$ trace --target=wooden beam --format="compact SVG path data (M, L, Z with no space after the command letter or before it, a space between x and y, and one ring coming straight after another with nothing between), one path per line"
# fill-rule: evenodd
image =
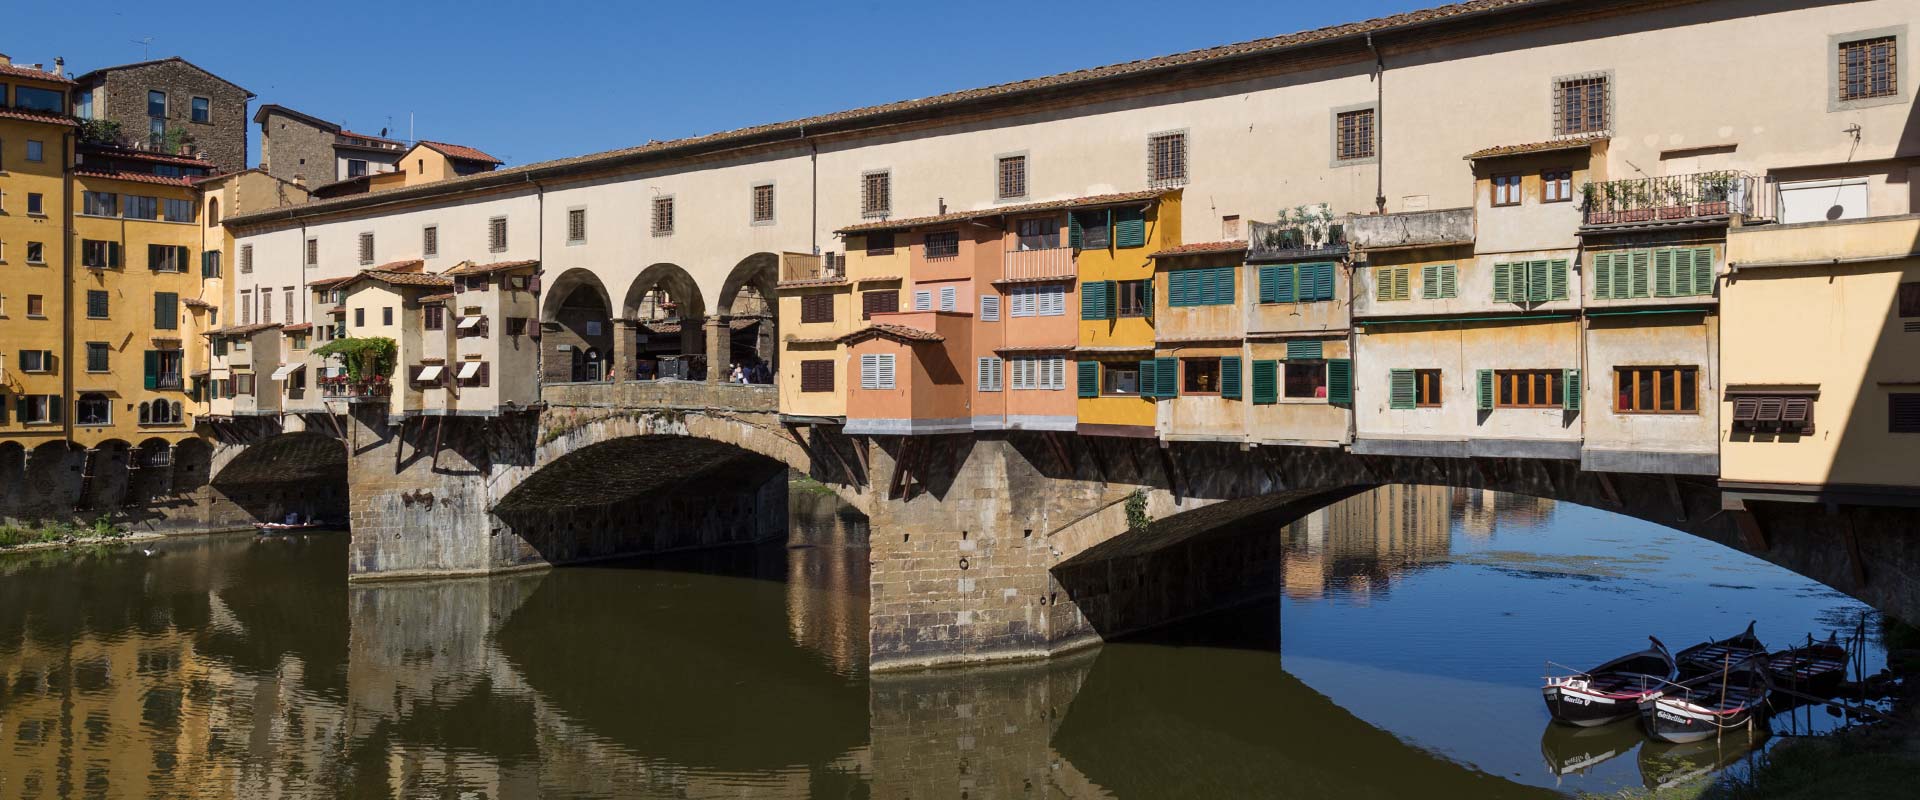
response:
M1846 550L1852 577L1857 588L1865 588L1869 579L1861 552L1851 514L1841 512L1840 517L1842 542Z
M1074 464L1058 431L1045 431L1042 438L1047 442L1054 456L1059 463L1064 476L1070 478L1075 477Z
M1171 453L1171 448L1163 441L1159 450L1162 461L1162 465L1168 481L1169 491L1174 495L1176 503L1184 499L1180 487L1180 481L1176 463Z
M1663 481L1670 502L1674 507L1676 520L1680 522L1687 522L1686 508L1675 477L1671 473L1663 476Z
M1612 506L1620 507L1624 505L1620 495L1609 473L1605 472L1596 473L1603 494Z
M1764 528L1756 512L1749 508L1743 507L1739 509L1729 509L1742 536L1744 546L1749 550L1756 553L1765 552L1770 548Z

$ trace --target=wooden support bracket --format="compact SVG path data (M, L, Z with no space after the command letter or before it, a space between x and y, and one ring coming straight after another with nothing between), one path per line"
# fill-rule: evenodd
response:
M1676 479L1672 474L1663 475L1663 481L1670 503L1674 506L1675 519L1680 522L1688 521L1685 504Z
M1840 528L1841 538L1847 554L1851 574L1857 588L1865 588L1868 580L1865 562L1861 553L1856 532L1851 515L1842 512L1839 514L1841 524Z
M1624 505L1610 473L1604 472L1596 473L1602 492L1610 504L1616 508Z

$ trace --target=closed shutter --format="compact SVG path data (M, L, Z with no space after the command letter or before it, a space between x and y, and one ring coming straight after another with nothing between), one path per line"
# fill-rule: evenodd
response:
M1178 395L1178 380L1179 376L1177 358L1163 357L1155 360L1157 377L1156 396L1162 398L1172 398Z
M1670 248L1663 248L1653 251L1653 292L1655 297L1666 297L1673 296L1676 290L1675 279L1674 258L1677 250Z
M1101 320L1109 318L1105 307L1110 301L1107 294L1109 282L1101 281L1090 281L1082 284L1081 291L1082 320Z
M861 355L860 360L860 371L861 389L869 390L878 388L877 373L877 355Z
M952 312L957 310L957 291L956 287L950 286L940 287L940 300L939 311Z
M1099 397L1099 363L1094 361L1079 361L1078 366L1077 382L1078 386L1078 397L1087 398Z
M1082 248L1083 230L1079 213L1068 213L1068 233L1069 247L1076 251Z
M178 325L177 319L179 303L177 293L169 292L157 292L154 297L154 310L155 328L165 330L177 329Z
M1104 282L1104 319L1113 320L1118 318L1119 282L1110 280Z
M160 352L156 350L146 350L144 354L144 372L143 385L145 389L152 390L158 388L158 379L160 371Z
M1302 265L1302 301L1328 301L1333 299L1335 276L1335 265L1331 263ZM1311 278L1311 289L1308 293L1306 281Z
M1156 361L1149 359L1145 359L1138 362L1137 366L1138 372L1138 387L1139 395L1144 398L1149 398L1157 396Z
M1494 406L1495 380L1494 370L1482 369L1477 371L1477 409L1482 410L1491 410Z
M1215 269L1212 302L1217 305L1230 305L1236 302L1236 279L1237 267L1220 267Z
M1920 433L1920 393L1891 393L1889 397L1889 433Z
M1294 340L1287 342L1287 360L1291 361L1319 359L1323 358L1324 349L1322 340Z
M1422 277L1421 282L1423 299L1438 299L1440 295L1440 265L1427 265L1422 267Z
M112 241L108 243L108 267L121 268L123 255L121 242L116 241Z
M1268 405L1277 403L1278 395L1278 386L1279 362L1274 360L1255 360L1252 365L1252 400L1255 404Z
M914 294L914 311L928 311L932 310L932 294L930 290L916 290Z
M1282 300L1282 275L1283 267L1279 265L1263 265L1258 268L1258 302L1265 304L1272 303L1291 302L1291 285L1286 288L1287 300ZM1291 275L1287 275L1287 282L1291 284Z
M1220 380L1221 396L1226 399L1239 400L1242 395L1242 358L1237 357L1222 357L1221 362L1221 376Z
M1389 408L1394 409L1412 409L1416 407L1415 372L1411 369L1390 369L1390 387Z
M1563 406L1566 411L1577 412L1581 410L1582 382L1580 369L1565 369L1563 373Z
M1353 384L1351 363L1350 359L1326 359L1326 375L1327 397L1329 404L1338 405L1350 405L1352 401Z
M801 392L832 392L834 387L834 360L807 360L801 362Z
M1174 270L1167 273L1168 287L1168 302L1171 307L1183 307L1192 305L1192 284L1196 272L1192 270Z
M1375 271L1375 300L1381 302L1394 300L1393 293L1394 281L1392 268L1380 268Z
M1441 298L1457 298L1457 267L1453 264L1441 265Z
M880 290L878 291L867 291L862 294L862 319L870 319L872 314L898 312L898 290Z
M1649 296L1649 274L1652 251L1640 250L1629 253L1629 264L1630 280L1629 293L1622 295L1617 294L1616 298L1623 296L1627 297L1642 298Z
M1550 262L1548 267L1549 281L1549 291L1548 300L1569 300L1568 286L1569 280L1569 261L1565 259L1558 259Z
M1141 297L1142 307L1146 315L1150 317L1154 315L1154 300L1155 280L1152 276L1141 282Z
M1119 248L1143 247L1146 243L1144 209L1117 209L1113 212L1114 226L1114 247Z
M1613 272L1614 253L1601 253L1594 255L1592 263L1595 280L1594 285L1594 298L1599 299L1611 299L1611 280Z
M1528 261L1527 270L1528 277L1527 294L1527 299L1534 302L1542 302L1552 298L1550 273L1551 269L1551 262L1543 260Z
M1700 295L1710 295L1714 293L1716 272L1714 264L1714 254L1711 247L1700 247L1693 250L1692 257L1693 279L1693 293Z
M1509 283L1512 265L1501 263L1494 265L1493 302L1513 302L1509 288Z
M52 423L60 423L62 420L62 416L65 403L63 398L58 395L46 395L47 407L47 422Z
M981 320L987 322L1000 321L1000 298L996 295L982 295L980 299Z

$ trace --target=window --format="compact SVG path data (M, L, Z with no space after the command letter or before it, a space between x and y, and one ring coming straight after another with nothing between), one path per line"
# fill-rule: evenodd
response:
M253 245L249 244L241 245L239 271L243 274L250 274L252 271L253 259Z
M231 385L231 391L233 395L254 395L256 388L256 376L251 373L234 373Z
M20 371L31 373L42 373L51 372L53 368L53 359L51 351L43 350L23 350L18 352Z
M1027 197L1026 155L1021 155L1000 156L997 160L997 198L1001 200L1021 199Z
M899 290L874 290L863 292L862 297L862 320L870 319L873 314L898 312L899 303Z
M1542 187L1542 202L1566 202L1571 200L1571 170L1548 170L1541 173Z
M143 425L165 425L178 424L184 421L180 403L162 400L142 401L139 406L139 423ZM166 451L158 451L159 458L168 458ZM152 466L164 466L159 463Z
M1497 207L1502 206L1518 206L1521 202L1521 175L1497 175L1492 177L1492 205Z
M371 265L374 261L374 250L375 242L373 232L361 232L358 237L358 256L360 265Z
M1030 250L1053 249L1059 247L1059 222L1055 217L1019 220L1017 224L1017 249L1024 251Z
M958 233L953 231L927 233L925 237L925 256L928 260L958 257L959 249L959 240Z
M272 289L263 287L259 291L259 322L264 323L271 323L273 318Z
M834 388L834 361L830 359L818 359L814 360L802 360L801 365L801 392L832 392Z
M1391 369L1389 373L1390 384L1389 407L1393 409L1406 409L1430 407L1439 407L1441 403L1440 369Z
M438 256L438 232L437 225L429 225L422 228L422 250L425 257Z
M66 113L64 92L56 90L26 86L14 86L14 108L25 110L58 113ZM90 106L91 93L83 93L83 97Z
M1329 262L1306 264L1264 265L1259 267L1258 276L1259 280L1258 295L1260 303L1320 302L1332 300L1335 286L1335 265Z
M1732 430L1737 433L1812 435L1815 430L1814 415L1817 392L1772 393L1758 393L1741 390L1728 390L1728 398L1733 404Z
M111 425L111 403L104 393L83 393L77 398L76 405L75 423L79 425Z
M353 311L354 320L353 325L357 329L365 326L365 308L354 308Z
M954 286L944 286L939 288L939 310L943 312L952 312L957 311L957 288Z
M1615 411L1619 413L1698 413L1698 371L1696 367L1616 367L1615 372Z
M44 143L39 140L27 140L26 145L26 159L30 162L44 162Z
M222 274L222 252L217 250L203 251L202 258L202 278L219 278Z
M1920 433L1920 393L1890 393L1889 398L1889 433Z
M1920 282L1906 282L1898 285L1896 306L1898 316L1902 318L1920 317ZM1920 328L1913 328L1909 322L1908 332L1920 332ZM30 254L29 261L33 260Z
M568 209L567 216L567 242L572 245L586 242L586 210L582 208Z
M1621 299L1711 295L1714 290L1716 273L1712 247L1700 247L1606 252L1596 253L1593 258L1595 297L1599 299Z
M1131 281L1120 281L1116 284L1115 297L1117 317L1147 317L1151 311L1148 293L1151 280L1133 280Z
M867 256L890 255L894 253L895 245L895 236L892 232L868 234L865 239L865 252Z
M1057 286L1047 287L1028 286L1015 288L1009 295L1009 316L1014 317L1052 316L1061 316L1065 314L1065 289Z
M1499 370L1492 373L1496 391L1494 406L1498 408L1559 408L1565 405L1563 370Z
M1172 307L1183 307L1217 305L1232 305L1235 301L1235 266L1214 267L1171 270L1168 274L1168 305Z
M123 218L131 219L154 220L159 219L159 205L156 197L129 195L124 198L122 209Z
M121 250L120 243L115 241L82 240L82 265L91 268L119 268L121 264Z
M1430 264L1422 267L1422 299L1448 299L1457 297L1457 285L1456 264Z
M48 395L20 395L17 401L19 421L23 424L42 424L58 421L56 396Z
M110 349L108 344L104 342L87 342L85 346L86 370L91 373L101 373L110 371Z
M1100 391L1101 396L1140 396L1139 370L1136 366L1124 366L1113 364L1101 364L1102 373Z
M503 216L490 219L489 224L489 252L502 252L506 250L508 245L508 237L507 218Z
M441 305L434 304L422 306L423 330L444 330L446 309Z
M1554 134L1559 135L1573 135L1602 132L1609 128L1609 78L1602 73L1557 79L1554 84Z
M914 294L914 311L931 311L933 306L932 294L931 290L916 290Z
M155 118L165 118L167 114L167 94L163 91L151 89L148 93L147 108L147 116Z
M86 191L83 196L83 205L82 214L92 216L116 216L118 208L118 195L106 192Z
M1001 308L1001 298L996 294L986 294L980 296L980 321L985 322L996 322L1000 320Z
M1217 358L1181 358L1182 373L1181 394L1218 394L1220 390L1221 359Z
M865 354L860 356L861 378L861 389L866 390L889 390L895 388L895 356L891 354Z
M1004 363L1000 357L980 357L977 361L977 386L979 392L998 392L1003 390Z
M1283 363L1284 371L1283 377L1284 396L1290 398L1327 398L1327 365L1325 361L1311 360L1296 361L1291 359Z
M1375 109L1369 107L1336 112L1335 117L1335 161L1354 161L1374 158L1376 154L1375 139Z
M169 198L164 200L163 205L165 219L170 222L187 223L194 223L196 214L194 201L187 199L177 199Z
M249 290L241 290L238 294L238 305L240 313L240 324L244 325L251 324L254 311L253 302L253 292Z
M30 215L44 215L44 195L41 193L28 193L27 198L27 213Z
M1076 249L1091 250L1108 249L1111 245L1111 210L1073 212L1069 219L1069 229L1070 245Z
M1386 301L1406 300L1410 298L1410 290L1409 286L1411 267L1387 267L1375 269L1375 301Z
M29 241L26 246L26 260L28 264L42 265L45 264L44 255L44 243Z
M150 118L149 125L149 141L150 145L157 147L163 144L165 140L167 128L165 120L159 117Z
M86 295L87 301L87 316L91 319L109 319L109 293L103 290L88 290Z
M1897 37L1889 35L1874 38L1841 43L1838 48L1840 80L1838 84L1840 102L1895 96L1899 94L1897 82Z
M674 231L674 198L670 196L653 197L652 206L652 223L651 232L653 236L659 237L670 236Z
M347 179L363 177L368 174L368 162L364 159L347 159Z
M27 316L31 318L44 318L44 300L42 295L34 294L27 294Z
M799 298L801 307L801 323L819 323L832 322L834 317L834 295L827 293L814 293L803 295Z
M863 218L879 218L889 216L891 209L890 172L885 170L867 172L863 174L861 188L861 206Z
M155 272L185 273L190 259L190 250L184 246L149 244L148 249L149 270Z
M284 305L284 322L291 323L295 322L294 306L296 295L296 288L290 286L283 289Z
M1065 368L1066 360L1064 356L1008 359L1008 368L1012 374L1010 388L1014 390L1063 390L1065 386Z
M394 312L393 307L382 307L382 324L386 326L393 326Z
M506 317L506 335L511 336L522 336L526 335L529 320L525 317Z
M773 223L775 217L775 203L774 184L770 183L753 185L751 192L751 222L757 224Z
M1494 284L1494 301L1518 303L1543 302L1567 299L1568 261L1561 260L1539 260L1495 265Z
M1148 142L1148 181L1151 189L1184 185L1188 178L1188 160L1186 132L1167 132L1150 136Z

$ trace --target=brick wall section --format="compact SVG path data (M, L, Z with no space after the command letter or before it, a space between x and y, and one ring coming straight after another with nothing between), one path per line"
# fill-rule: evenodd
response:
M336 173L337 161L333 148L334 134L297 118L272 112L266 119L262 133L260 163L274 177L297 183L303 180L308 187L318 187L338 180Z
M247 135L249 98L244 90L226 83L182 61L165 60L140 66L112 70L104 74L104 84L95 89L97 109L104 95L106 117L120 123L123 134L131 141L145 141L148 134L147 98L149 90L165 90L169 97L167 122L169 127L183 127L192 137L195 148L223 171L232 172L247 169L248 155ZM210 101L210 122L198 123L191 121L191 100L193 96L207 97Z

